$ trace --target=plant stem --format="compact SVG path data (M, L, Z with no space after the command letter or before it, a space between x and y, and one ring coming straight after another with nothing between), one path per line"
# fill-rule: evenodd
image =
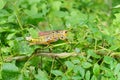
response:
M50 74L49 78L51 78L51 72L54 66L55 57L54 59L53 57L52 62L51 69L50 70Z
M21 30L23 30L23 28L22 24L20 20L18 8L16 7L16 3L14 4L15 10L15 15L16 17Z
M31 55L27 61L25 63L22 69L21 70L21 74L24 70L28 65L27 65L29 62L35 55L33 55L35 54Z

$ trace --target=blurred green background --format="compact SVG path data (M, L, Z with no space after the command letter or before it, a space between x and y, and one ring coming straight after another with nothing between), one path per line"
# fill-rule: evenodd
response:
M120 78L120 59L119 61L120 53L120 0L0 0L0 80L119 80ZM41 45L37 45L29 46L28 42L27 42L24 37L31 36L34 38L38 37L38 31L50 31L52 30L68 30L68 43L64 41L58 41L48 46ZM69 54L75 53L79 56L61 59L57 58L49 58L38 56L34 56L34 55L38 49L40 53L49 52L49 49L51 49L51 53L62 53L66 52ZM20 56L24 56L26 58L23 60L17 60ZM81 54L84 53L84 55Z

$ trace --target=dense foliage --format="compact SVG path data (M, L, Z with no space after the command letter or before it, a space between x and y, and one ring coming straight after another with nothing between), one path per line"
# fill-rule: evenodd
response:
M120 59L119 61L120 53L120 0L0 0L0 80L119 80L120 78ZM34 38L38 37L38 31L50 31L52 30L68 30L68 41L58 41L49 45L36 45L30 46L25 38L28 36L32 36ZM78 54L78 56L67 57L63 58L36 56L34 54L41 53L47 53L45 54L54 53L58 53L60 54L65 52L71 54Z

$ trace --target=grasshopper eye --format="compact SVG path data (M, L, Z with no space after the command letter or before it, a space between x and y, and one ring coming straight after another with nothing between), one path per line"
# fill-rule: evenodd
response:
M51 33L56 33L54 31Z
M65 31L66 34L68 31Z
M54 31L52 33L54 34L58 31Z

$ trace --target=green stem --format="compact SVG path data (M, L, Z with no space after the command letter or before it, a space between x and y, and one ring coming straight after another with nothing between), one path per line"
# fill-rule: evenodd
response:
M49 78L51 78L51 72L54 66L55 57L54 59L53 57L51 68L50 70L50 74Z
M97 39L95 39L95 47L94 48L96 52L97 46Z
M32 55L31 56L25 63L22 69L21 68L21 73L23 73L25 69L28 65L29 61L35 56L34 54Z
M23 27L20 20L18 8L17 9L16 4L14 4L15 10L15 15L16 17L21 30L23 30Z
M4 61L2 55L1 50L1 46L2 46L0 41L0 59L1 57L0 61L1 59L0 64Z
M61 46L69 44L78 44L78 42L65 42L67 43L62 43L49 46L46 46L50 48Z
M17 13L15 14L19 25L21 29L22 31L23 29L23 28L19 17Z

